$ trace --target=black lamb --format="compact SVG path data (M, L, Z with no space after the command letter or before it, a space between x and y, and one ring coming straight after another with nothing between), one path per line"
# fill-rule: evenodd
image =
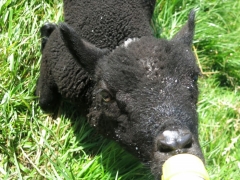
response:
M197 107L198 91L197 82L199 71L196 60L191 48L194 32L194 25L195 14L192 10L185 26L169 41L153 37L150 22L154 7L155 0L134 0L130 1L120 0L103 0L99 1L77 0L64 0L64 12L65 22L59 25L49 24L44 25L41 30L42 42L42 58L39 79L37 85L36 93L39 97L39 102L42 109L51 112L58 106L61 98L80 105L79 111L86 109L89 122L94 127L103 135L115 140L143 162L150 164L152 172L156 178L160 178L162 164L170 157L176 154L183 153L193 154L203 159L198 137L198 122Z

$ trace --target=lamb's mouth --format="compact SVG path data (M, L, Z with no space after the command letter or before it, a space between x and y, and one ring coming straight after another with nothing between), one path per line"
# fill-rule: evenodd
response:
M152 173L155 177L155 179L161 180L162 173L162 169L163 165L167 159L168 159L174 155L174 154L173 152L169 153L154 152L153 156L153 160L151 162L151 171ZM176 150L178 152L174 152L181 155L180 151Z
M180 154L191 154L198 157L204 162L204 160L202 152L199 144L197 140L194 136L191 136L191 141L188 141L191 143L184 143L184 147L179 147L178 145L174 146L166 146L164 147L166 141L161 138L163 137L159 136L156 138L155 144L154 151L152 154L151 161L151 170L153 175L159 180L162 174L162 167L165 162L166 161L173 156ZM184 140L186 139L184 133L179 133L183 135L182 138ZM157 139L160 139L160 145ZM176 147L175 149L172 147ZM181 131L184 132L186 131Z

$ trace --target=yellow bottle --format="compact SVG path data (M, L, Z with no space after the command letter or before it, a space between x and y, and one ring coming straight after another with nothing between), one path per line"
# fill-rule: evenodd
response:
M166 161L163 166L162 171L163 169L162 180L209 180L209 177L207 172L202 161L196 156L189 154L180 154L173 156Z

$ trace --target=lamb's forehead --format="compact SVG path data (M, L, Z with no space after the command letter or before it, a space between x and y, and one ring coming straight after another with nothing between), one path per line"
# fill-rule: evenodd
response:
M195 59L190 47L175 41L160 40L155 38L145 37L140 39L129 39L121 46L116 49L109 55L103 58L99 63L101 79L105 81L113 86L117 86L121 81L121 84L127 83L134 87L135 84L139 83L139 81L151 80L155 79L156 80L163 78L170 75L173 76L173 75L180 76L184 74L188 73L197 69Z

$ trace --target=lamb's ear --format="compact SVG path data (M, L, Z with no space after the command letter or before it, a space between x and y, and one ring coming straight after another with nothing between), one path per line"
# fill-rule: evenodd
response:
M190 46L192 44L194 35L195 23L195 11L193 10L192 9L189 15L188 21L182 28L173 38L172 40L175 40L183 42L185 44Z
M91 74L94 74L94 70L96 65L96 62L103 56L107 53L110 52L106 49L100 49L96 47L92 44L80 38L80 37L76 32L75 30L65 23L61 23L59 26L61 36L66 46L69 50L70 52L77 61L85 70Z

